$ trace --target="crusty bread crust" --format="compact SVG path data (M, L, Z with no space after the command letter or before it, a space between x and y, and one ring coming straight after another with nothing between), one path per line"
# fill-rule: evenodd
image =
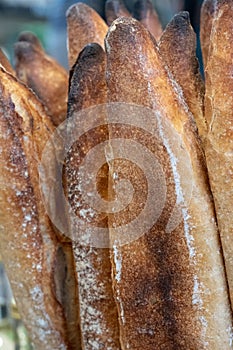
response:
M233 105L233 81L232 74L233 64L232 60L233 52L232 42L233 38L233 25L232 21L233 11L233 1L213 1L214 12L208 58L206 68L206 85L205 108L205 114L208 126L207 140L205 150L208 169L212 193L213 193L224 256L231 299L233 304L233 262L232 245L233 221L232 217L233 197L232 175L233 167L232 153L233 125L232 113Z
M67 40L68 50L68 57L70 69L74 65L77 59L79 54L86 45L90 43L97 43L104 47L104 39L108 29L107 25L97 12L85 4L81 3L78 3L71 6L66 12L68 36Z
M170 71L181 88L183 92L185 100L196 121L199 134L203 141L206 135L207 128L205 119L204 118L204 94L205 90L203 81L200 73L198 61L196 57L196 35L190 23L190 20L188 12L181 12L174 16L165 29L159 41L159 50L164 61Z
M73 262L69 260L70 254L64 246L65 257L63 262L68 271L65 275L59 270L58 257L58 250L63 249L62 242L52 226L43 204L39 184L38 168L42 152L48 139L53 131L53 125L35 95L4 70L0 68L0 101L1 105L0 122L1 129L0 136L1 150L0 155L2 167L0 174L0 181L1 185L0 194L1 239L0 244L1 254L6 268L21 317L29 332L30 337L36 349L79 349L78 328L77 312L73 311L72 317L69 311L68 306L64 304L60 291L62 282L62 287L70 298L69 302L77 304L75 299L76 287L70 290L74 278L72 274ZM70 333L73 326L75 330L75 341ZM56 283L56 275L59 275L59 283Z
M113 295L111 275L111 266L109 249L103 248L89 247L87 242L82 244L76 239L73 243L73 247L79 290L80 320L82 337L83 349L90 350L94 348L120 350L119 337L119 332L117 310ZM106 55L102 48L97 44L89 44L84 48L72 70L68 103L68 118L75 117L79 111L84 110L90 107L106 103L107 93L105 77L106 63ZM79 186L79 180L77 176L79 167L89 150L108 139L108 129L104 126L99 128L82 138L83 143L78 142L74 143L67 157L66 164L66 180L67 196L71 206L77 216L80 216L82 212L88 211L88 207L82 201L82 195L77 189ZM108 187L108 170L105 166L99 174L99 192L103 195L107 193ZM96 224L101 222L106 226L108 222L106 213L97 218L94 214L92 217ZM105 120L103 115L103 124L105 124ZM75 231L73 237L77 237Z
M187 211L178 227L168 237L164 231L164 222L159 222L139 240L124 247L119 247L111 259L114 267L114 292L119 311L125 317L120 319L121 349L137 349L142 348L147 350L175 348L184 349L231 349L231 335L232 319L218 233L215 221L214 209L209 187L203 152L198 139L194 122L184 101L183 94L163 64L158 50L146 29L134 19L117 19L109 29L106 41L107 63L107 81L109 101L133 103L146 106L158 111L163 119L167 120L179 135L183 142L192 163L193 179L193 192L191 200L186 206ZM169 201L174 204L177 200L177 195L173 187L170 191ZM168 177L174 185L173 177Z

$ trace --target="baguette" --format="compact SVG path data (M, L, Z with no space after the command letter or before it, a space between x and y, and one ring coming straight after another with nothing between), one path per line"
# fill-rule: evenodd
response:
M215 221L215 214L207 178L204 157L197 136L194 121L184 101L182 93L163 64L157 47L146 29L134 19L121 18L115 21L110 28L106 39L108 102L132 103L151 108L159 114L159 120L168 122L178 134L191 161L193 192L190 201L186 203L179 225L169 234L165 229L171 208L165 206L164 211L156 224L138 240L122 247L117 247L112 256L114 291L120 317L121 349L168 349L173 348L189 350L232 348L232 318L217 228ZM165 138L165 149L167 149L164 159L158 155L165 174L170 205L175 205L178 200L175 181L172 174L176 170ZM150 138L144 136L143 143L151 150ZM188 176L181 171L178 176ZM129 165L129 173L133 171ZM121 223L118 218L117 225Z
M151 1L149 0L138 0L135 2L134 9L134 17L142 23L150 32L154 37L157 40L159 40L161 36L162 32L162 27L158 16L156 11L155 10Z
M2 50L1 49L0 47L0 65L7 71L13 75L15 75L15 72L11 65L9 61Z
M207 65L208 55L211 38L212 25L214 17L214 1L212 0L204 0L204 1L201 8L200 23L200 35L202 54L204 69L208 66Z
M68 38L67 42L68 48L68 58L70 69L73 66L77 59L79 54L86 45L90 43L95 42L99 44L104 48L104 39L108 29L107 25L97 12L85 4L81 3L78 3L73 5L67 10L66 14L67 22Z
M232 131L233 123L232 119L233 97L233 84L232 73L233 65L232 61L233 49L231 44L233 37L233 26L232 22L233 10L233 1L213 1L214 13L209 50L208 59L206 67L206 84L205 107L205 114L208 125L207 140L205 150L208 169L211 187L214 198L215 205L223 250L232 306L233 304L233 270L232 247L233 242L232 235L233 220L232 215L233 196L232 181L233 162L232 155Z
M87 350L100 349L111 349L120 350L118 324L116 304L113 297L111 275L111 266L109 249L92 247L74 238L73 248L78 282L80 309L80 318L83 349ZM105 78L106 56L102 48L97 44L88 44L80 54L76 63L72 71L68 104L68 118L72 118L75 114L80 111L96 105L106 103L106 83ZM76 142L69 153L66 162L66 180L67 196L70 201L71 207L75 210L75 214L82 217L85 212L89 213L89 208L82 201L81 195L77 190L79 183L79 179L77 175L81 161L85 157L87 152L98 143L108 139L108 131L103 125L83 139L82 145ZM107 194L108 169L104 166L99 173L99 190L102 195ZM93 221L107 225L107 216L100 214L93 217ZM103 115L103 124L105 120Z
M196 55L196 35L191 25L188 12L181 12L174 16L165 29L160 39L159 46L160 53L165 63L175 79L182 89L186 102L196 121L200 137L202 138L203 142L206 134L206 122L204 118L204 84L199 69L199 64Z
M42 106L34 94L0 67L0 101L1 105L0 122L0 149L0 159L3 166L0 173L0 250L9 278L21 317L28 331L35 349L55 350L60 349L80 349L78 335L78 314L75 308L77 295L72 254L69 248L69 242L55 232L43 205L39 184L38 166L45 144L53 131L53 127ZM73 304L73 310L67 303L67 298L69 303Z
M68 75L64 68L59 65L54 59L45 54L41 47L38 50L38 44L28 40L29 41L20 41L15 44L15 50L16 71L17 77L33 90L44 105L54 125L57 126L66 118L67 106L68 82ZM23 38L25 38L24 34Z
M119 17L132 17L128 10L127 9L123 1L124 0L107 0L105 4L105 15L107 20L107 24L110 25L111 25L113 21Z

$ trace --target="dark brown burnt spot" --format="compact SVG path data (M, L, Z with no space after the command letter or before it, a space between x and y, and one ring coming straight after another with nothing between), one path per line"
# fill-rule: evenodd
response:
M78 57L76 62L71 70L69 81L68 113L69 118L73 112L77 112L83 108L88 107L92 104L91 101L93 101L95 105L103 103L105 99L106 93L105 94L106 89L105 85L106 85L104 77L105 73L105 62L106 60L105 53L99 44L94 43L86 46L81 52ZM85 102L87 105L86 107Z

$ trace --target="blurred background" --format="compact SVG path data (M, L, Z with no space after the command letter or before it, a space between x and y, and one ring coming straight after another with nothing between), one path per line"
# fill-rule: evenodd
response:
M13 59L13 45L21 31L27 30L35 32L41 40L47 52L56 58L63 66L67 67L66 42L66 26L65 13L69 6L78 1L66 0L0 0L0 45L6 52L12 63ZM197 34L199 31L199 17L202 0L152 0L154 6L158 13L164 28L173 15L181 10L186 10L190 12L191 22ZM82 0L92 7L104 18L104 14L105 0ZM136 0L125 0L124 2L130 11L132 11Z
M34 32L40 39L47 52L54 57L65 67L67 67L66 38L66 25L65 14L68 7L78 1L66 0L0 0L0 46L7 55L12 63L14 63L13 52L13 46L20 32L25 30ZM30 350L31 347L29 339L18 314L17 310L4 269L0 256L0 350ZM199 41L199 26L200 8L203 0L152 0L153 4L159 15L163 27L165 27L174 14L182 10L189 10L191 22L197 34L198 44L197 53L201 63L201 57ZM82 0L93 8L104 18L104 14L105 0ZM124 0L127 7L132 12L136 0Z

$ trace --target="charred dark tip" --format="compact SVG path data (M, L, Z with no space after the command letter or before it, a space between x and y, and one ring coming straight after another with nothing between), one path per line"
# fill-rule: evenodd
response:
M190 17L189 12L185 11L182 11L175 15L174 16L168 24L167 27L169 28L173 28L181 32L187 32L190 28L191 24L190 21ZM166 29L165 30L166 32Z
M84 61L87 59L89 60L100 56L104 56L104 51L101 46L97 43L91 43L87 45L86 45L82 51L80 53L77 61Z
M174 16L174 18L180 20L178 21L182 21L190 23L190 16L188 11L182 11L180 12Z
M80 68L80 64L83 68L83 66L87 65L91 66L94 63L98 61L102 61L105 57L105 53L101 46L97 43L91 43L87 45L86 45L82 51L80 53L75 63L70 71L69 84L70 88L71 87L73 76L77 76L75 75L78 74Z

